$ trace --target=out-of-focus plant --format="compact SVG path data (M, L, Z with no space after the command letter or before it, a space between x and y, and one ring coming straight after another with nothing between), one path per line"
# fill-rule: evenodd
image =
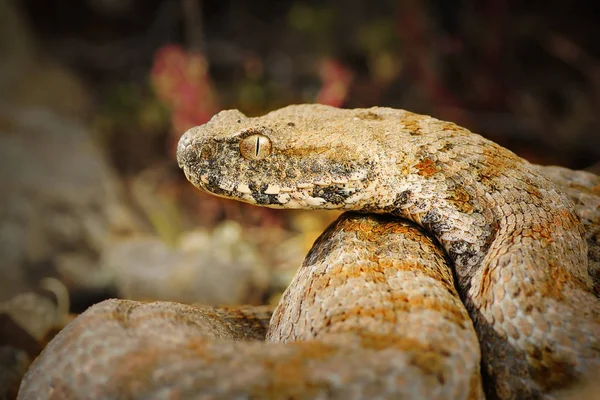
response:
M315 100L318 103L339 107L343 105L348 95L350 85L352 81L352 74L349 68L337 61L332 59L326 59L322 61L319 70L319 74L322 82L322 86Z
M152 83L158 97L171 111L172 132L176 140L185 131L191 127L205 123L220 109L212 81L208 73L208 64L203 54L196 52L188 52L178 45L168 45L159 49L155 54L151 75Z
M334 42L332 33L335 28L334 22L336 17L335 9L331 5L326 2L319 3L312 5L302 1L295 1L289 9L287 19L290 27L311 37L311 42L314 43L316 48L325 49L329 49L334 46Z

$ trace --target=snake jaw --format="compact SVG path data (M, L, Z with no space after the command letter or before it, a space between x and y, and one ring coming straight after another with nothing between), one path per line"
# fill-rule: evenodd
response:
M349 162L338 154L349 153L348 149L339 144L335 146L321 146L318 150L312 146L284 145L271 129L262 125L240 127L227 133L219 132L219 114L207 124L192 128L182 135L177 148L178 163L191 183L199 189L218 196L273 208L356 209L361 200L370 196L361 192L371 187L373 165L371 161L361 161L364 157L358 155ZM268 151L257 156L252 153L260 150L255 145L257 141L248 139L259 138L268 145Z

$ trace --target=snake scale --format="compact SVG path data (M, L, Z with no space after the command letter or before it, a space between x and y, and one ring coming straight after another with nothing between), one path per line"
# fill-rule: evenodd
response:
M531 165L504 148L452 123L391 108L344 110L318 105L295 105L252 119L235 110L219 112L209 123L185 132L178 145L178 160L188 179L200 189L221 196L268 207L348 210L315 243L272 315L263 308L217 309L159 302L146 304L123 300L110 300L91 307L58 335L31 366L22 383L18 398L485 398L554 398L560 391L596 377L600 366L600 302L597 291L600 260L600 178L588 173Z

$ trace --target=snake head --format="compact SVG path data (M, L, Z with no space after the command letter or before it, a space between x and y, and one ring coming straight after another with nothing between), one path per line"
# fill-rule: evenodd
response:
M339 208L352 209L363 198L362 193L372 180L372 159L357 153L344 144L343 135L326 135L311 133L309 114L271 117L269 113L263 117L249 118L237 110L221 111L206 124L189 129L180 139L177 151L178 162L190 182L200 189L219 196L275 208Z

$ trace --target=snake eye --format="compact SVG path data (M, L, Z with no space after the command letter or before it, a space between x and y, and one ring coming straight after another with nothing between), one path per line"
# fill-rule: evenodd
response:
M241 140L240 145L240 152L243 157L249 160L259 160L263 159L269 155L272 151L272 147L271 140L267 136L260 134L253 134Z

